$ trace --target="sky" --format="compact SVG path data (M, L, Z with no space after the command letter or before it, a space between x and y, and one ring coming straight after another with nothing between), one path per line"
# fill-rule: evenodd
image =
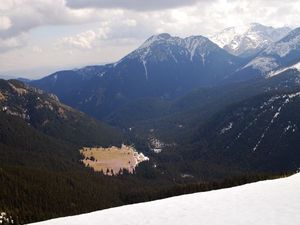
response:
M32 79L40 78L58 70L82 67L86 65L104 64L117 61L143 43L146 39L155 34L166 32L176 36L184 37L192 35L200 35L209 36L228 27L235 26L242 26L255 22L274 27L289 26L294 28L299 26L300 0L175 0L53 0L0 0L0 77L26 77Z

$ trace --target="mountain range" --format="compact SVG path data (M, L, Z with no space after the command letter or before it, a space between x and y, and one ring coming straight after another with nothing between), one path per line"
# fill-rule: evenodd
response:
M193 36L185 38L173 37L168 34L155 35L146 40L140 47L115 63L101 66L91 66L77 70L59 71L40 80L33 81L29 84L52 93L55 93L63 103L83 111L99 119L105 119L117 110L120 110L128 104L143 98L158 98L169 101L184 95L194 89L201 87L215 86L226 83L232 83L252 79L257 76L269 76L265 73L281 68L292 66L300 60L297 53L297 28L288 34L285 38L281 39L290 29L285 27L276 29L258 24L250 24L246 31L240 34L243 38L256 37L257 44L253 47L258 52L247 58L234 55L223 45L224 49L203 36ZM228 35L225 31L211 38L212 40L221 39L227 39ZM284 57L271 52L270 49L277 49L277 51L289 50ZM248 51L246 46L243 51ZM229 28L237 30L239 28Z
M271 44L278 41L287 35L292 29L288 27L275 28L270 26L266 26L256 23L251 23L250 25L246 26L237 27L233 27L227 28L220 32L212 36L211 35L211 40L218 44L220 47L225 49L232 54L237 55L243 57L250 57L267 47Z
M89 67L78 70L62 71L55 73L40 80L33 81L29 84L56 94L65 103L81 110L101 119L113 111L130 102L139 98L152 97L167 99L173 99L186 93L192 89L201 86L216 84L224 80L224 76L233 73L241 64L242 60L228 53L206 38L201 36L197 36L181 39L183 38L173 37L168 34L159 34L151 37L136 50L126 56L116 63L97 67Z
M290 67L294 67L297 68L297 63L299 63L300 33L300 29L298 28L289 33L289 34L282 39L278 41L273 43L261 52L253 59L246 65L241 70L250 70L252 74L259 74L268 77L273 76L280 73L280 71ZM241 72L244 73L244 71Z

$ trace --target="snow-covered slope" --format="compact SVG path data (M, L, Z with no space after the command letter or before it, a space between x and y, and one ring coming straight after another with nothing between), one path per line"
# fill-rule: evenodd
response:
M276 70L270 72L267 76L269 78L275 76L276 76L289 70L296 70L300 72L300 62L299 62L295 64L294 65L283 68Z
M292 31L286 36L277 42L273 43L263 50L253 59L244 66L237 71L237 73L243 76L248 73L253 76L257 75L261 75L265 77L269 77L280 74L282 72L292 68L297 69L298 67L298 63L300 63L300 27Z
M142 62L150 58L155 58L156 61L167 61L168 59L173 60L177 62L181 59L187 57L192 62L197 56L201 58L201 62L205 65L205 56L220 51L218 46L212 42L207 38L203 36L191 36L186 38L174 37L166 33L161 34L152 36L141 45L138 49L127 56L126 57L132 58L139 57ZM161 57L162 52L158 55L156 49L158 45L163 51L165 57Z
M70 217L56 219L38 223L35 225L80 225L84 224L93 225L103 224L108 225L138 225L142 224L153 225L169 224L176 225L188 224L193 225L205 224L214 225L262 225L266 224L273 225L296 225L300 224L300 173L290 177L276 180L264 181L232 188L195 194L186 195L145 203L131 205Z
M211 39L213 41L221 47L225 49L229 52L235 55L246 56L252 55L258 52L272 43L277 41L286 36L291 29L287 27L278 28L274 28L270 26L266 26L259 24L255 23L251 23L250 25L242 27L233 27L227 28L220 32L212 36Z
M264 51L267 54L271 54L280 56L282 58L288 55L291 51L296 50L300 48L300 28L296 28L287 35L286 37L271 45Z

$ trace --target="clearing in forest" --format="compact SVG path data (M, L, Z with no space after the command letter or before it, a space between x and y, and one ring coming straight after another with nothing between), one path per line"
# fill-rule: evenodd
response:
M142 154L144 153L139 153L131 146L122 145L122 147L120 148L114 146L109 148L95 147L89 148L91 147L85 147L79 151L85 157L82 161L85 165L85 166L93 168L93 170L98 172L102 171L106 175L113 175L119 174L119 172L126 169L129 173L133 173L135 168L139 163L150 159Z

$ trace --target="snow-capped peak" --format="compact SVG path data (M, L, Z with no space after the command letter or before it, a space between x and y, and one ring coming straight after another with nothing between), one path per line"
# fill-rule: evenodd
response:
M131 53L128 57L133 58L139 58L145 68L146 72L146 66L147 62L150 58L160 61L170 59L176 62L178 61L177 57L181 56L188 57L190 61L194 60L195 56L199 57L203 65L205 64L205 55L214 50L219 49L219 47L207 38L203 36L192 36L184 38L176 37L166 33L161 34L152 36L143 43L138 49Z
M170 34L166 33L160 33L162 34L154 35L152 36L143 43L139 48L140 49L147 48L152 45L152 44L157 43L161 41L165 41L173 37Z
M171 34L163 33L156 35L152 36L145 41L141 46L126 56L113 65L116 67L121 63L126 63L130 60L136 60L138 64L143 67L146 80L151 76L151 66L162 62L175 64L186 63L195 63L204 67L208 65L208 61L210 64L212 60L207 60L207 56L212 57L211 55L219 56L227 53L217 45L204 36L192 36L184 38L169 35ZM227 63L231 62L231 55L227 54L227 58L223 60Z
M166 33L162 33L162 34L152 36L143 43L138 49L138 50L148 48L155 45L160 44L164 44L175 45L189 49L195 49L193 48L204 46L206 43L211 42L210 46L214 45L213 44L209 39L205 37L200 35L196 36L192 36L184 38L176 37Z
M266 47L272 43L277 41L286 36L291 29L287 27L275 28L270 26L266 26L256 23L251 23L250 25L244 26L233 27L227 28L211 37L211 40L234 55L243 55L247 56L255 53Z
M235 36L239 35L243 35L244 34L246 29L245 28L240 26L241 27L231 27L227 28L220 32L210 37L212 41L216 43L216 44L222 48L223 48L234 40Z

